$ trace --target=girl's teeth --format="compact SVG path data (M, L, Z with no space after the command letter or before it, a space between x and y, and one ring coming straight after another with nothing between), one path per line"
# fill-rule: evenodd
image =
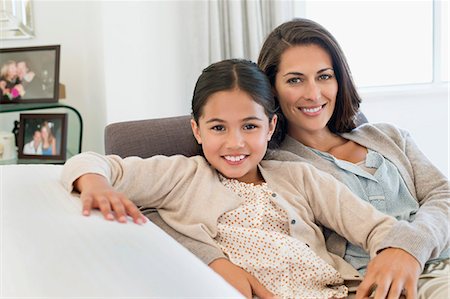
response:
M245 158L245 155L242 155L238 156L225 156L225 159L230 161L235 162L239 161Z
M302 111L309 113L313 113L317 112L322 109L322 106L318 106L320 107L312 108L301 108Z

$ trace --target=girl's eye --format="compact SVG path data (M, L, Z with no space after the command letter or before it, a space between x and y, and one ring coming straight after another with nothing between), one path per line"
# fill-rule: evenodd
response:
M224 131L225 129L226 128L222 125L215 125L217 126L213 126L211 129L215 131Z
M291 78L287 80L287 83L290 84L295 84L303 82L304 81L300 78L296 77L292 78Z
M322 74L319 76L319 80L328 80L332 78L334 76L330 74Z
M244 126L244 130L251 130L257 128L257 126L253 124L247 124L245 125Z

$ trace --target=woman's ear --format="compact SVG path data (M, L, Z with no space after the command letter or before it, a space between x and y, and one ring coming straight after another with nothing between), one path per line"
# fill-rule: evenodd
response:
M276 126L278 118L276 114L275 113L269 123L269 130L267 140L270 141L275 131Z
M198 143L198 144L202 144L201 135L200 136L200 131L199 127L197 123L194 119L191 119L190 124L191 122L191 128L194 136Z

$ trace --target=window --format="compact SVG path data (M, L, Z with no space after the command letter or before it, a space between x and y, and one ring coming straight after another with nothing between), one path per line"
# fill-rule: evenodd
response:
M449 14L449 1L436 1L437 15L437 19L439 20L439 24L436 25L436 29L440 32L439 36L441 36L437 42L441 45L439 45L439 52L440 50L439 56L441 63L437 63L438 68L440 68L440 75L435 76L437 77L439 76L442 81L449 81L448 74L449 76L449 51L448 47L449 43L448 37L449 33L449 20L448 22Z
M299 10L300 16L312 19L326 27L336 38L343 49L358 87L367 87L429 83L443 80L448 82L448 1L439 1L425 0L423 1L304 1Z

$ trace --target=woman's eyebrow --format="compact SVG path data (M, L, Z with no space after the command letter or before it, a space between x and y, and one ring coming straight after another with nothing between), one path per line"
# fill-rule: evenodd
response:
M303 76L304 74L300 72L289 72L285 74L284 73L283 77L290 75ZM334 71L334 69L330 67L325 68L321 69L316 73L321 73L328 70Z
M326 71L329 70L334 71L334 69L330 67L326 68L325 68L318 71L317 73L321 73Z
M299 76L304 75L303 73L299 72L289 72L285 74L284 73L283 77L290 75L295 75Z

